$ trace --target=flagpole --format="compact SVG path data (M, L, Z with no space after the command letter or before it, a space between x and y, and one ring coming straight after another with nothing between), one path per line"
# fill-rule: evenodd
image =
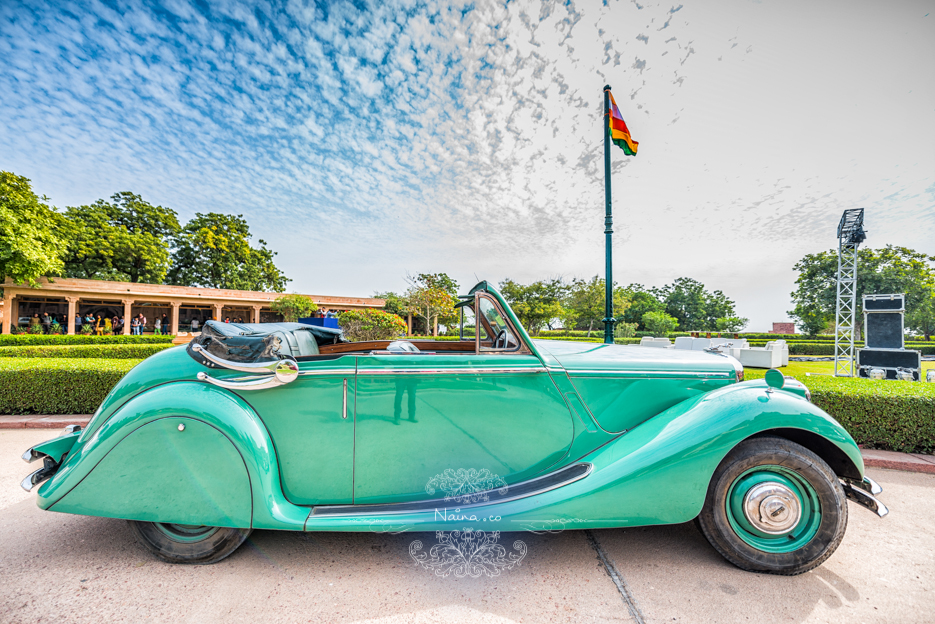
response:
M605 316L603 320L604 326L604 344L614 344L614 328L616 320L613 316L613 289L612 266L612 223L611 172L610 105L610 85L604 85L604 115L603 119L604 135L605 210Z

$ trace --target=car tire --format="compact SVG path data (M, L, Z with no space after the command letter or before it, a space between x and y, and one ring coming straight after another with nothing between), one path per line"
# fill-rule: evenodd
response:
M783 575L797 575L815 568L831 556L843 539L847 525L848 509L843 487L832 469L818 456L802 446L779 437L756 437L741 442L721 462L710 481L704 506L696 522L711 545L727 560L743 570Z
M197 564L210 564L218 562L230 555L244 542L251 532L250 529L198 526L128 520L131 530L139 543L159 558L170 563Z

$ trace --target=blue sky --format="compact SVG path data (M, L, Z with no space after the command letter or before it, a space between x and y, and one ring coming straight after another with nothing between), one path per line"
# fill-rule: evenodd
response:
M603 193L601 87L608 82L641 150L633 159L614 149L615 279L659 286L683 275L732 295L753 331L785 319L798 257L835 246L834 227L845 208L867 208L868 245L900 244L935 255L935 2L799 1L613 2L377 2L6 2L0 5L0 167L26 176L59 207L82 204L129 189L188 218L198 211L243 213L257 238L267 239L297 292L367 296L375 290L404 289L406 273L446 271L468 288L476 279L529 281L555 275L586 278L603 271Z

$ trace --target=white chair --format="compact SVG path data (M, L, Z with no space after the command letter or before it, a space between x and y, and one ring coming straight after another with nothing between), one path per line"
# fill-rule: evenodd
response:
M693 338L685 336L675 338L674 348L677 349L691 350Z
M755 368L779 368L782 364L782 351L777 349L757 348L746 348L742 349L732 349L732 356L735 352L737 358L743 366Z
M788 366L789 356L789 350L786 341L784 340L767 341L766 347L767 349L776 350L781 353L781 366Z
M654 338L650 336L645 336L641 338L640 342L640 346L653 346L652 343L654 342Z
M703 338L694 338L692 341L692 350L703 350L709 348L711 345L711 339Z
M665 348L670 348L673 346L669 338L665 337L654 337L654 346Z

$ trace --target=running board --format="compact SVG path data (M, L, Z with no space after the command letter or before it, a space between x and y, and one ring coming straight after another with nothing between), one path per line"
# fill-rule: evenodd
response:
M537 495L564 486L584 478L594 469L591 463L578 463L566 467L549 474L510 486L501 494L499 488L478 493L474 495L486 499L475 503L461 504L458 509L462 510L502 503ZM326 505L313 507L310 516L326 516L330 517L343 516L378 515L431 512L439 508L450 506L452 499L441 498L429 500L384 504L360 505Z

